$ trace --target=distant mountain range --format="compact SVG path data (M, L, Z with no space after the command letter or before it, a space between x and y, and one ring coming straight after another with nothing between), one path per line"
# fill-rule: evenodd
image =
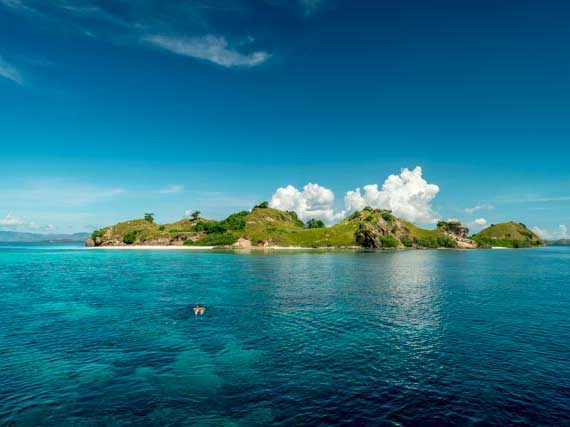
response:
M69 242L74 241L83 241L90 237L90 233L59 234L48 234L30 233L10 231L0 231L0 242L30 242L53 241L65 241Z

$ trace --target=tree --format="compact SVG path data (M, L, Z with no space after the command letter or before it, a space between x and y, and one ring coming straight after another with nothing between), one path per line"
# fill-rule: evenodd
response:
M144 218L144 220L150 222L150 223L154 223L154 213L145 213Z
M259 204L260 205L255 206L255 208L259 208L264 209L269 208L269 202L267 201L265 201Z
M314 218L307 221L306 226L311 229L314 228L324 228L325 226L324 222L322 220L314 219Z
M199 210L196 210L191 213L192 220L193 219L198 219L201 213Z

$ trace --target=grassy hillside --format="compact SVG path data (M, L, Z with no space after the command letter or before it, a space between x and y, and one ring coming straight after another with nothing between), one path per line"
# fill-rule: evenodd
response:
M235 226L225 224L230 217L219 223L227 229L222 233L211 233L194 242L189 242L185 244L196 245L205 245L209 243L222 241L226 244L231 244L241 237L250 241L254 246L265 243L277 246L326 247L355 246L354 235L357 225L349 222L343 222L332 227L307 229L294 212L286 212L275 209L255 207L251 212L246 213L242 216L244 224L242 229L239 223Z
M148 242L169 241L180 238L185 238L194 235L193 227L197 221L195 220L184 220L171 224L160 225L143 219L136 219L119 223L112 226L103 228L94 232L91 237L95 242L100 241L115 244L121 243L126 244L144 244Z
M174 223L160 225L146 219L138 219L119 223L94 232L87 244L91 246L149 245L229 246L239 241L246 246L345 247L359 246L369 248L459 248L470 249L482 246L528 247L542 245L542 241L523 224L513 222L494 225L475 235L472 241L466 238L468 230L458 222L440 222L434 230L423 229L396 217L390 211L366 208L351 215L336 225L324 227L322 223L314 222L307 225L300 221L295 212L287 212L267 207L265 203L251 210L235 213L220 221L207 220L203 218L183 219Z
M544 244L542 240L523 223L507 222L506 223L494 224L471 237L482 246L490 246L516 248L523 248L527 247L540 246Z

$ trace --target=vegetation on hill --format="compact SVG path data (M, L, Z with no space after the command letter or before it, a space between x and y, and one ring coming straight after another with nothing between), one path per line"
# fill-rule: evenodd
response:
M520 248L525 248L539 246L545 244L539 237L524 224L512 222L505 222L507 223L494 224L474 235L472 239L478 243L481 247L497 247Z
M470 248L495 246L524 247L540 245L542 241L523 224L509 223L495 225L475 235L472 240L467 238L468 229L457 221L441 222L432 230L422 229L393 215L391 211L368 208L355 212L340 223L327 227L321 220L311 219L305 225L294 212L270 208L266 201L250 210L235 213L220 221L208 220L200 217L200 212L196 211L188 218L169 224L156 224L150 214L146 214L145 218L123 222L95 231L87 242L89 246L144 245L172 245L258 247L274 246L295 247L354 247L377 248Z

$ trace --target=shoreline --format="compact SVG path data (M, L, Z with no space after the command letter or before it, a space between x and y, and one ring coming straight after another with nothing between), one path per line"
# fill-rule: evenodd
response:
M130 245L126 246L107 246L85 247L88 250L182 250L186 251L201 250L223 250L244 251L283 250L361 250L366 248L358 247L312 247L290 246L276 246L258 247L244 248L230 247L208 246L188 246L162 245Z
M454 248L400 248L370 249L357 246L349 247L313 247L291 246L275 246L259 247L255 246L248 248L209 246L186 246L164 245L127 245L123 246L107 246L85 247L88 250L147 250L170 251L237 251L243 252L250 251L266 251L273 250L277 251L314 250L328 251L347 250L355 250L372 251L376 250L383 251L395 251L418 250L422 251L429 250L463 251L484 250L507 250L513 248L501 247L477 248L470 249Z

